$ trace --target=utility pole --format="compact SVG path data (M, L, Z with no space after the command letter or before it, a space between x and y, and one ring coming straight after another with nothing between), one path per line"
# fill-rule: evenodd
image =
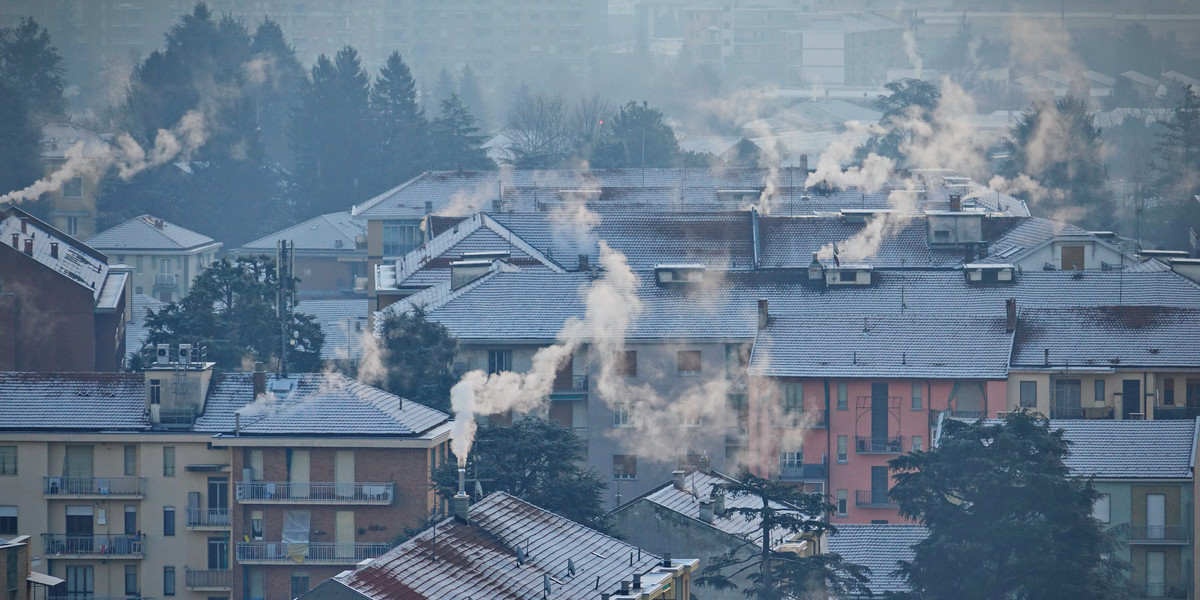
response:
M277 242L276 270L277 280L277 315L281 334L278 372L281 378L287 376L286 356L289 344L295 344L295 335L290 331L291 327L295 301L294 264L294 242L282 239Z

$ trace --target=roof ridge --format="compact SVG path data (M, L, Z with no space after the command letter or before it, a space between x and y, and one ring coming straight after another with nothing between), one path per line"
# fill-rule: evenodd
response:
M418 180L426 178L432 171L425 171L420 174L400 184L373 197L358 205L352 205L349 212L353 216L357 216L379 204L387 198L400 191L406 188Z

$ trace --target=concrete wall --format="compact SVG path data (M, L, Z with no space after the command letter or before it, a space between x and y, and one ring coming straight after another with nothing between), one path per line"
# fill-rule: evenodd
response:
M134 292L154 297L164 301L179 301L190 292L192 281L216 260L219 247L205 249L201 252L170 252L166 251L154 252L144 252L110 249L97 249L109 255L113 263L123 263L134 267L132 278L132 287ZM155 275L175 275L175 285L168 287L156 287L155 282ZM167 269L162 271L162 263L167 260Z

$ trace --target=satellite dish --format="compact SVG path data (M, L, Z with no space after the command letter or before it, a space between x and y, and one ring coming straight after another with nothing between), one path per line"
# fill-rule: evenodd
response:
M480 482L476 480L474 489L475 495L478 499L482 499L484 495L482 486Z
M573 576L576 574L576 569L572 559L568 558L567 561L567 569L568 575Z

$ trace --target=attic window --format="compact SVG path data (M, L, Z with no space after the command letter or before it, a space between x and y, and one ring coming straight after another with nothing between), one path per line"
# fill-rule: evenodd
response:
M950 236L950 231L946 230L935 230L933 233L935 240L940 241L944 241L949 240Z
M856 282L857 278L857 272L849 270L843 270L838 273L839 281L848 283L852 283Z

